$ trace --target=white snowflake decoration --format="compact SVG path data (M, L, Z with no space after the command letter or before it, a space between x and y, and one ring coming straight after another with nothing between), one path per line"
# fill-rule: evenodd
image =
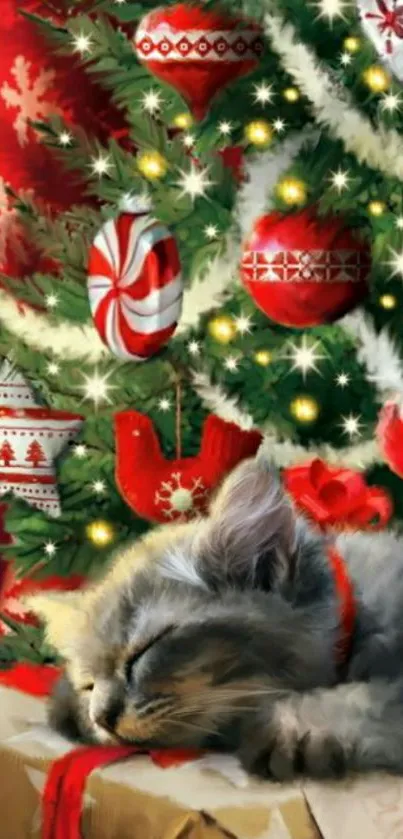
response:
M8 108L17 108L17 114L13 126L16 131L19 144L23 147L28 143L28 126L30 120L35 121L48 117L50 113L63 113L60 109L52 103L47 102L44 97L51 87L55 77L55 71L43 68L39 72L35 80L31 78L31 72L32 63L21 55L16 57L10 72L15 80L15 87L11 86L8 82L4 82L0 90L0 94Z
M185 486L182 482L182 472L171 473L170 481L163 481L155 496L155 504L162 506L163 515L168 519L175 519L185 520L195 513L209 493L204 486L201 477L192 478L192 483L190 487Z

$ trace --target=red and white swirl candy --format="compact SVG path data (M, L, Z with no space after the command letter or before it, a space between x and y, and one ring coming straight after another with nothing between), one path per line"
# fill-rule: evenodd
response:
M122 359L140 361L152 356L169 340L176 328L181 312L183 289L179 254L175 240L168 230L147 212L132 213L124 212L117 219L107 221L96 236L89 255L88 290L91 309L95 325L102 339L114 355Z

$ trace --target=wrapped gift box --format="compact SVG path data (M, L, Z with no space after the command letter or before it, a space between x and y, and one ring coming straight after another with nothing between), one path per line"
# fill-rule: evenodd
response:
M89 778L83 803L82 832L84 839L320 839L320 834L310 814L303 793L298 786L283 786L255 781L247 777L234 758L209 755L200 760L167 769L158 768L147 756L138 756L93 773ZM47 728L44 702L8 688L0 688L0 839L41 839L41 796L50 762L71 750L71 744Z

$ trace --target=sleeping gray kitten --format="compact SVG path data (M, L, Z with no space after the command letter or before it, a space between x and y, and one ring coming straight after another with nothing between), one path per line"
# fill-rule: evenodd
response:
M393 534L350 534L336 537L337 550L343 556L354 587L356 619L348 657L341 663L338 654L341 637L340 608L326 538L296 513L273 473L260 459L243 462L224 483L206 519L157 529L116 558L105 579L80 595L38 596L29 605L46 621L48 638L66 661L66 672L49 707L52 724L70 736L92 742L133 742L151 746L198 746L235 751L249 771L280 780L289 779L302 772L318 778L377 769L403 773L403 545Z

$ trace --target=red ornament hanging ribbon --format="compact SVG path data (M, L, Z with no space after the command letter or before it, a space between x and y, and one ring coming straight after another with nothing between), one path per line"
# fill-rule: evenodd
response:
M263 52L263 41L259 29L255 24L230 17L220 12L204 9L199 6L180 3L167 8L161 7L151 12L141 21L135 37L134 44L138 58L156 77L173 86L187 101L196 119L202 119L206 114L213 97L230 82L248 73L256 67Z
M283 478L287 490L293 498L297 507L315 521L322 528L335 526L341 529L364 529L373 531L381 529L386 526L393 512L392 503L387 493L381 488L368 486L361 473L346 469L332 468L318 458L309 463L284 470Z

